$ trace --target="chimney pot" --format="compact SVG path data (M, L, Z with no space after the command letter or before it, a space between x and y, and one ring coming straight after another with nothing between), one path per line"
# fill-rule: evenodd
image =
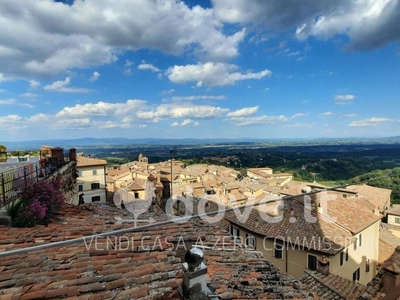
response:
M183 276L182 291L184 299L189 299L191 295L201 293L206 293L208 288L206 283L207 273L207 268L203 262L204 258L204 252L198 248L193 248L185 254L185 263L183 263Z

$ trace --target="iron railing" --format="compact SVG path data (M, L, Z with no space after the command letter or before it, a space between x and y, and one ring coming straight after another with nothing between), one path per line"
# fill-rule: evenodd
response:
M7 162L3 161L0 165L0 207L5 206L18 198L22 191L27 187L40 180L47 179L55 172L65 165L69 160L69 156L64 154L64 157L51 157L43 158L38 161L33 162L27 161L18 161ZM2 152L7 158L7 154L3 153ZM17 165L21 166L16 167Z

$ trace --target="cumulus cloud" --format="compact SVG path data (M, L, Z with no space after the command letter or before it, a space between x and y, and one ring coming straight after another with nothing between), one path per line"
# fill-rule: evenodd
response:
M51 91L61 92L72 93L87 93L92 91L92 90L85 88L69 87L71 81L70 77L65 77L67 78L63 81L56 81L49 85L44 86L44 90Z
M24 94L20 94L19 97L28 98L29 98L33 99L37 97L39 95L32 93L22 93Z
M41 84L39 81L35 80L29 80L29 87L33 89L34 89L38 88Z
M166 95L171 94L175 92L175 89L172 89L168 90L164 90L160 93L163 95Z
M204 85L209 86L220 86L233 85L238 81L254 79L261 79L267 76L270 76L272 72L269 70L265 70L255 73L250 71L245 73L237 72L238 67L232 64L208 62L206 63L199 63L195 65L175 66L168 69L166 74L171 82L176 83L196 82L197 87L200 87Z
M2 17L0 21L0 28L13 28L12 32L4 30L0 31L1 50L5 55L0 55L0 72L11 75L26 76L35 74L52 75L74 68L81 68L112 63L116 60L118 55L127 51L143 49L155 49L175 56L189 51L200 57L216 60L233 58L238 55L238 46L245 39L246 30L242 28L230 35L224 33L223 24L215 15L213 9L196 6L190 7L182 1L170 0L162 1L152 0L146 1L136 0L128 1L96 0L74 1L70 6L61 2L47 1L2 0Z
M229 117L243 117L253 115L258 112L259 106L254 106L256 107L250 107L244 108L231 112L226 115Z
M307 115L303 113L298 113L294 114L292 117L291 115L291 119L299 118L304 117Z
M222 95L214 95L216 96L208 95L197 95L195 96L178 96L172 97L172 101L185 101L204 100L222 100L226 99L226 96Z
M284 125L284 127L291 128L311 128L316 124L312 123L297 123L293 124L288 124Z
M138 66L139 71L140 70L149 70L153 72L160 72L160 69L159 69L153 65L151 64L143 63Z
M92 82L97 81L100 76L100 73L96 71L94 72L93 73L89 80L90 81Z
M351 127L363 127L376 126L380 124L392 121L394 120L387 118L371 117L373 118L363 120L355 121L352 122L348 125Z
M143 100L131 99L124 103L109 103L101 101L97 103L89 103L82 105L78 104L72 107L66 107L59 112L58 112L56 116L59 117L76 118L89 116L92 117L108 117L128 115L132 113L136 113L143 109L147 109L147 102Z
M283 115L275 116L261 115L263 116L253 117L233 117L228 120L232 121L235 125L239 126L260 125L275 124L273 123L288 121L286 120L290 119Z
M333 114L333 112L330 111L322 113L322 116L332 116Z
M345 94L347 95L335 95L334 98L336 104L348 104L352 102L355 98L355 96L350 94Z
M138 118L145 119L154 119L181 118L207 119L218 117L224 115L230 111L226 108L217 107L209 105L195 105L190 103L180 104L182 103L176 104L162 104L158 106L155 110L151 111L143 111L138 114Z
M339 117L344 118L353 118L357 116L357 114L355 113L351 113L347 114L343 114Z
M327 39L343 33L349 37L351 50L367 50L383 46L389 43L400 39L400 31L398 27L398 21L400 17L400 2L396 0L338 0L334 1L328 0L313 1L315 0L289 1L271 0L267 1L261 0L245 1L239 0L213 0L215 14L221 21L234 23L251 24L260 24L268 31L284 30L297 28L296 34L299 39L305 39L312 36L322 39Z
M31 108L35 107L34 106L28 103L23 103L19 102L15 99L14 98L11 98L7 99L0 99L0 105L6 105L17 106L21 106Z
M181 126L179 127L192 126L198 126L200 125L199 122L191 120L192 119L187 119L183 120L180 124L179 122L175 122L170 125L173 127L177 127Z

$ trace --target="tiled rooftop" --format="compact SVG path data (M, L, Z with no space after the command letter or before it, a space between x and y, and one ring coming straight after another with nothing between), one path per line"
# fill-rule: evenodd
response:
M77 167L94 166L103 165L107 165L107 161L106 160L98 159L94 158L86 157L79 155L77 158Z
M290 242L296 244L300 241L300 246L309 247L315 250L327 253L334 254L340 251L343 247L347 247L352 240L352 236L350 232L341 227L334 224L323 218L314 211L310 211L311 215L318 218L316 223L312 223L307 221L304 214L305 208L302 199L297 198L290 201L290 205L287 205L283 212L283 219L279 222L268 222L260 218L260 214L259 210L268 211L268 209L264 209L262 204L259 209L253 209L245 223L240 222L232 211L226 214L226 219L242 227L244 227L258 234L272 238L281 237ZM322 241L317 243L314 241Z
M400 216L400 205L393 205L388 209L385 211L389 214L390 214L398 216Z
M380 290L381 286L379 280L375 281L374 280L367 286L348 280L333 274L326 275L313 271L306 271L306 275L300 280L304 284L304 288L311 290L319 299L334 300L341 300L368 299L372 300L381 299L385 296Z
M0 261L0 299L57 299L61 298L98 299L179 299L177 292L181 279L182 259L187 249L196 244L205 250L205 262L209 268L209 280L211 285L223 299L242 299L250 297L261 299L265 297L274 298L278 295L287 294L289 298L304 298L309 294L294 286L295 281L283 274L257 253L246 252L241 245L236 244L218 224L213 224L196 219L182 224L169 224L140 231L107 238L98 238L91 243L75 242L71 244L42 249L22 254L15 254L2 257ZM70 239L113 230L130 228L132 217L128 212L106 205L86 204L80 207L66 205L63 211L47 227L39 226L32 228L16 228L0 227L0 251L4 251ZM141 215L141 219L166 220L165 215L155 206L152 211Z
M357 192L360 195L366 196L367 197L369 202L377 208L379 207L381 211L385 210L387 203L390 198L392 191L388 189L380 188L371 186L365 184L361 185L348 186L347 189Z

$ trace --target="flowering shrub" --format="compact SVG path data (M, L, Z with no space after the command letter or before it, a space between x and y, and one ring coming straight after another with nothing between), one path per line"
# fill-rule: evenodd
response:
M13 202L8 208L8 212L12 219L13 226L33 226L36 224L45 224L52 215L60 209L65 200L63 192L61 190L61 180L54 180L50 182L39 181L32 185L25 188L21 194L19 199Z

